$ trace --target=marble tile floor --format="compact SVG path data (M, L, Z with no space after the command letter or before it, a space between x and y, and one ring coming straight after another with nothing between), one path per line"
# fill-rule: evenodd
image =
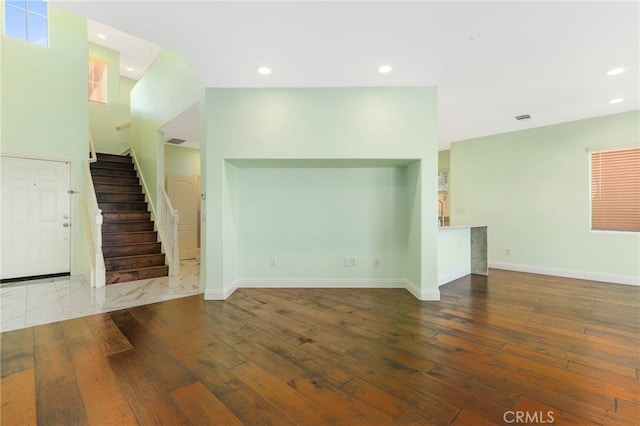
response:
M4 284L0 286L0 332L13 330L136 306L203 293L199 287L200 263L198 259L181 261L179 276L156 278L109 285L98 289L90 287L85 278L76 276L53 278Z

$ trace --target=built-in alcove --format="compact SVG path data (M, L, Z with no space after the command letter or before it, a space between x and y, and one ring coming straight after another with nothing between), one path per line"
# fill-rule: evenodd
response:
M420 161L415 159L365 160L316 160L272 160L252 159L248 160L227 160L225 164L229 205L226 215L225 233L235 236L235 243L229 248L237 250L237 277L240 285L290 285L407 287L408 270L420 260L410 238L412 227L416 226L416 202Z

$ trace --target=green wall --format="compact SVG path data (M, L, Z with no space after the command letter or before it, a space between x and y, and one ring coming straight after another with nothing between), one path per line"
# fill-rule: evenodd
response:
M407 174L405 167L324 167L257 168L239 168L238 219L239 225L239 276L250 278L312 278L329 279L354 278L395 279L405 276L405 266L408 225ZM356 258L356 266L344 267L344 258ZM381 259L379 266L374 267L373 258ZM273 256L278 265L269 264Z
M116 127L122 124L130 122L130 116L129 93L137 81L119 75L119 52L91 43L89 43L89 57L106 62L107 66L107 105L94 102L89 102L90 131L93 138L95 147L98 152L119 154L130 146L130 130L129 126L118 131Z
M306 278L323 277L365 279L377 276L411 280L413 292L420 298L438 298L437 279L437 195L436 176L437 166L436 91L431 88L215 89L209 88L206 97L206 142L202 148L206 168L203 172L206 191L206 237L204 258L207 270L205 298L223 298L241 280L301 276L301 264L316 265ZM388 257L387 270L356 267L346 272L342 262L343 257L369 258L375 250L386 253L398 244L396 236L385 242L362 242L353 248L354 254L345 253L340 240L335 240L329 249L325 240L321 255L307 244L305 252L299 252L319 230L312 228L319 222L330 236L342 228L345 240L356 241L363 233L361 226L370 225L369 235L377 238L388 233L389 225L371 218L351 229L344 229L336 206L326 206L325 218L321 210L312 216L298 219L294 229L281 236L277 272L265 266L265 255L273 244L246 233L245 226L255 230L269 223L281 230L287 225L281 207L273 206L269 217L260 217L270 200L254 189L254 184L270 185L269 193L281 194L283 206L299 211L314 199L330 203L344 200L349 188L356 187L365 175L370 181L356 192L377 208L397 195L406 209L395 225L412 233L401 241L408 250L404 259ZM354 171L350 165L339 164L342 159L376 160L383 159L421 160L401 173L414 179L405 186L416 191L405 197L398 186L386 193L382 187L390 185L388 170L373 170L374 160L357 163L366 170ZM305 185L304 198L292 199L292 194L301 189L276 185L281 181L273 170L261 167L263 159L282 159L280 175L298 179ZM350 223L365 219L350 199L343 216ZM310 170L310 160L324 160L325 167L346 168L335 172L335 179L324 171ZM247 212L242 208L249 205L263 209ZM388 207L379 212L384 218L390 215ZM336 187L338 175L343 188ZM295 241L295 234L301 234L301 241ZM324 259L322 264L313 263L317 259Z
M493 267L632 284L640 282L640 235L636 233L590 232L589 156L587 149L591 147L614 147L640 144L639 131L640 111L624 113L453 143L451 150L451 182L455 189L451 194L452 224L487 224L489 234L489 261ZM507 248L511 249L512 255L504 254Z
M164 49L131 91L131 145L135 152L150 192L149 196L154 207L158 196L158 190L164 186L164 141L159 137L158 130L179 114L196 103L202 101L204 94L204 86L188 64L180 54Z
M198 149L178 147L172 145L166 144L164 145L165 165L165 175L183 175L187 176L196 175L200 176L200 150Z
M1 104L2 120L0 143L0 153L15 156L70 161L72 165L72 189L81 192L72 197L72 218L71 273L88 273L88 265L84 256L80 204L80 197L84 197L84 161L88 156L89 115L87 102L88 94L88 49L86 20L49 4L49 47L47 48L2 36ZM0 21L4 23L4 17L0 15Z
M450 166L450 150L442 150L438 152L438 169L441 170L449 170Z

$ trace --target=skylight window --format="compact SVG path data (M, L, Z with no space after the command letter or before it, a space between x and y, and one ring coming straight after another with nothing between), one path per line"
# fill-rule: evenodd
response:
M26 41L33 44L48 47L48 5L45 1L25 0L16 1L14 0L5 0L5 35L14 38Z

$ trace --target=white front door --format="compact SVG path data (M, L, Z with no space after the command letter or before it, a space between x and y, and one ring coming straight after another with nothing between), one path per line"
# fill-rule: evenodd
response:
M1 255L0 278L4 279L70 272L70 177L70 164L63 162L7 157L2 156L0 165L1 171L1 191L0 195L1 213Z
M198 234L199 230L198 222L199 198L199 176L168 175L167 178L167 194L170 199L174 209L178 210L179 217L178 230L178 241L180 256L180 260L188 259L197 257L199 254Z

